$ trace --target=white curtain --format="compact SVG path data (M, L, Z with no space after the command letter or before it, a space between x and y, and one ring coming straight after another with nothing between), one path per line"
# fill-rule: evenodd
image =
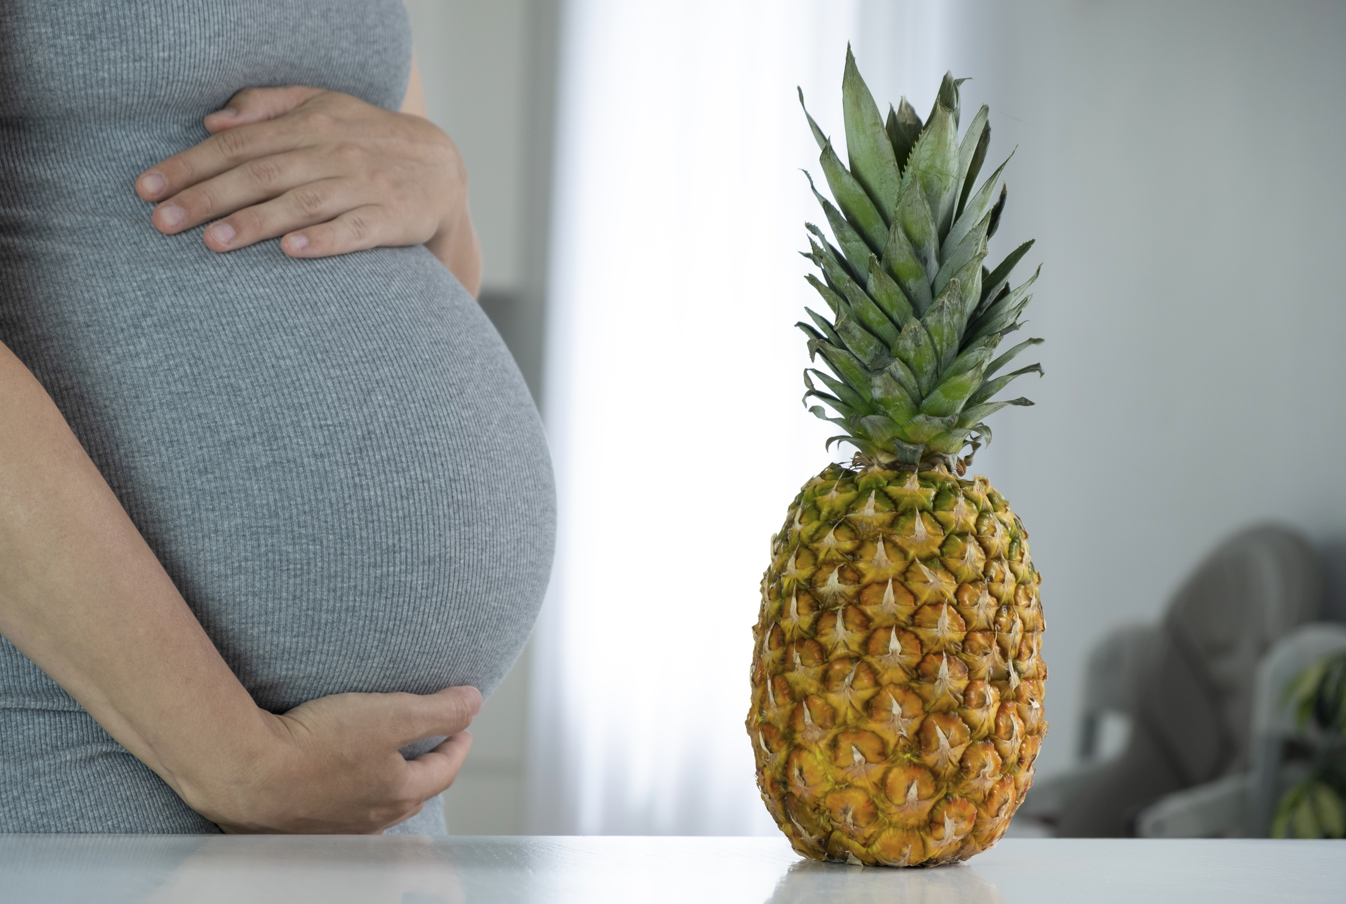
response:
M844 451L824 452L828 427L800 407L806 343L793 325L817 300L803 281L804 220L824 223L799 168L816 169L817 152L794 94L798 84L822 127L844 146L839 87L848 40L881 105L905 91L919 110L929 104L947 63L942 52L948 19L940 3L804 0L569 0L563 17L545 410L560 488L560 543L551 592L535 637L529 759L529 831L562 834L751 834L775 831L758 797L746 731L751 633L769 543L799 485Z

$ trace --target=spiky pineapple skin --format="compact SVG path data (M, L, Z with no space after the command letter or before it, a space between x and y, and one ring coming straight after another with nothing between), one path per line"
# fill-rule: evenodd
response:
M772 541L772 561L764 576L751 673L752 703L746 722L756 756L757 779L764 803L797 852L811 858L894 866L931 866L966 859L998 842L1032 781L1033 765L1047 728L1042 706L1046 669L1039 652L1043 623L1038 574L1029 555L1027 533L1002 496L981 477L962 480L944 471L853 470L832 465L807 483L790 506L785 525Z

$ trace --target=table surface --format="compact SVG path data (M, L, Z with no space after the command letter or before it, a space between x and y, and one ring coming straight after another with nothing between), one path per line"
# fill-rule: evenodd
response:
M558 902L672 902L753 904L882 902L1007 904L1219 902L1274 901L1278 903L1346 901L1346 842L1241 840L1098 840L1008 839L966 864L932 869L865 868L803 861L777 838L596 837L38 836L0 836L0 902L7 904L86 902L125 904L133 902L302 902L416 904Z

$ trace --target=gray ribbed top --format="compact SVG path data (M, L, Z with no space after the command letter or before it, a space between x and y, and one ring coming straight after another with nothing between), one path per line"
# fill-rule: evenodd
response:
M401 0L4 0L0 31L0 337L42 381L227 660L260 705L279 712L311 698L346 691L427 691L468 683L489 694L521 650L542 599L552 555L555 493L541 424L509 352L471 297L425 248L378 249L324 260L292 261L272 241L220 256L204 248L200 228L172 238L156 233L132 183L144 168L207 137L200 120L244 86L302 84L339 90L391 109L400 105L409 69L410 32ZM113 741L63 690L0 638L0 832L207 832L216 830ZM435 832L434 802L406 828Z

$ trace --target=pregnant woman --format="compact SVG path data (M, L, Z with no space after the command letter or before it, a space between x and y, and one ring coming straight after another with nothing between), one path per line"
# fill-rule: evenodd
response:
M444 832L438 798L466 756L468 721L518 656L544 593L552 552L555 495L540 421L507 350L463 284L476 288L479 264L456 150L429 122L397 112L407 97L411 52L408 20L400 0L2 0L0 17L0 831L166 833L231 831Z

